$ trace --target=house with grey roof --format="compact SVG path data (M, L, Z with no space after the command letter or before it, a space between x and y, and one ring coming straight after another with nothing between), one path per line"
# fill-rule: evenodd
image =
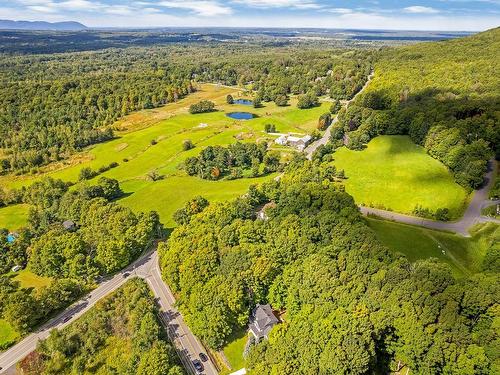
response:
M77 227L76 223L70 220L67 220L62 223L62 224L65 230L69 231L73 231L77 229Z
M274 314L272 309L269 304L263 305L258 304L254 309L250 317L249 326L249 330L254 336L257 342L264 338L267 339L269 333L274 326L279 323L279 321Z

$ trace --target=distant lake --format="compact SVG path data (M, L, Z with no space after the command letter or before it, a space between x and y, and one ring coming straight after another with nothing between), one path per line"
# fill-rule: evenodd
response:
M241 120L249 120L255 118L253 117L257 117L253 114L248 112L234 112L230 113L225 114L232 119Z
M235 101L234 99L234 104L246 105L249 106L253 105L253 101L248 99L236 99Z

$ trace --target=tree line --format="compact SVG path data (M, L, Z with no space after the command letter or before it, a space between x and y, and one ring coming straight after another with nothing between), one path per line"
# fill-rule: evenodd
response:
M148 47L92 52L42 55L5 56L0 65L0 174L37 172L39 167L65 158L89 145L111 139L114 135L111 125L119 118L133 111L157 107L177 100L194 91L196 82L211 82L232 85L250 86L257 93L253 104L274 100L280 105L286 105L290 94L303 94L314 102L316 96L328 94L337 99L349 98L362 87L370 68L371 52L363 50L331 50L327 51L255 47L245 49L237 46L191 47L174 45L170 47ZM192 107L195 112L210 110L202 105Z
M150 290L145 282L137 278L129 281L115 292L105 298L76 321L62 330L52 330L49 337L38 344L36 350L18 363L17 367L23 374L30 375L67 374L83 373L88 374L161 375L185 375L174 349L170 343L158 317L158 310Z
M4 318L17 330L22 333L30 331L51 314L73 302L81 293L94 284L97 277L115 272L125 267L151 245L154 239L161 237L162 229L156 212L134 214L131 210L112 201L123 193L116 180L101 177L95 185L81 184L71 189L62 181L49 178L36 182L25 191L24 199L32 206L29 214L27 227L19 231L14 242L7 242L7 230L0 230L0 273L6 273L15 265L25 267L37 275L53 278L51 285L40 292L30 289L22 288L7 276L2 276L3 289L4 294L0 304L0 317Z
M408 134L415 143L423 146L430 155L444 163L452 172L457 183L468 188L478 188L482 183L488 159L500 156L500 119L498 110L500 99L498 94L499 78L491 75L491 67L495 66L500 45L500 31L496 29L470 37L439 43L430 43L383 51L376 63L375 78L366 91L347 110L342 109L339 114L339 122L332 131L332 141L337 147L344 144L351 149L362 149L371 138L381 134Z
M212 348L219 349L225 345L233 333L247 327L250 312L257 303L270 303L274 309L282 313L284 322L273 329L268 339L250 348L246 366L250 374L308 374L312 373L363 374L394 371L405 365L414 373L489 374L499 369L500 361L496 348L495 322L499 317L496 302L500 296L498 271L490 268L491 257L498 257L492 249L481 273L461 279L455 279L448 266L432 259L412 263L402 256L391 252L380 244L372 230L368 228L353 200L335 181L325 163L304 161L297 157L290 165L280 181L271 181L259 187L251 187L246 195L231 202L200 205L182 220L167 242L159 245L163 277L178 297L179 308L193 332ZM274 202L266 211L267 220L255 219L264 202Z

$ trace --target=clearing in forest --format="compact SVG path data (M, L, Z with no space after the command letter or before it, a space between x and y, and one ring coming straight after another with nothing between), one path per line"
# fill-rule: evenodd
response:
M450 172L442 163L428 155L423 148L415 144L406 136L379 136L370 141L366 149L359 151L350 150L344 147L338 150L334 155L334 164L337 169L344 169L346 177L345 183L346 191L353 196L358 204L378 208L387 209L402 213L411 214L417 205L435 211L440 208L449 208L451 218L457 218L461 215L467 202L468 195L466 190L455 182Z

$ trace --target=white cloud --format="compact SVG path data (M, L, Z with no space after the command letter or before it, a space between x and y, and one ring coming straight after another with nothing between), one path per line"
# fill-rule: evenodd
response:
M245 5L250 7L265 8L284 8L309 9L318 9L323 7L315 2L314 0L234 0L231 2Z
M349 14L355 12L351 9L345 8L334 8L332 9L328 9L328 13L329 12L337 14Z
M171 8L183 9L192 11L196 14L203 16L212 16L227 15L232 14L232 8L222 5L216 1L206 0L194 0L190 1L176 0L170 1L162 1L154 5L161 6Z
M405 8L404 7L404 11L408 13L423 14L432 14L439 13L439 11L437 9L429 7L421 6L410 6Z

